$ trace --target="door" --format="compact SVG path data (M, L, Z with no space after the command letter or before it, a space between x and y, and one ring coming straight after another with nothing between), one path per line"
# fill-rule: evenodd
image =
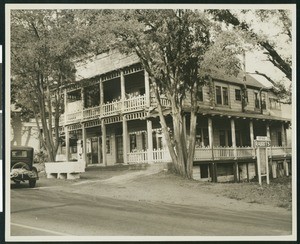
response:
M116 154L117 160L116 158L117 163L123 163L123 139L122 135L117 135L116 138Z
M91 143L91 148L92 160L92 164L97 164L98 162L98 139L97 137L93 137Z

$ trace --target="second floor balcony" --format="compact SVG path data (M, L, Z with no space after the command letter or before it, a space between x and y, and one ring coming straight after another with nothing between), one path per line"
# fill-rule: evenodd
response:
M67 113L61 116L60 121L61 124L66 124L79 122L83 120L88 120L96 118L100 116L102 117L106 117L119 115L122 113L129 113L143 110L147 107L146 99L145 95L132 96L134 97L126 98L124 101L120 100L114 100L110 102L107 102L102 105L87 108L83 108L79 105L77 110L73 108L71 112L67 112ZM171 106L167 99L162 99L161 104L165 107ZM150 106L155 106L156 104L152 98L150 101Z

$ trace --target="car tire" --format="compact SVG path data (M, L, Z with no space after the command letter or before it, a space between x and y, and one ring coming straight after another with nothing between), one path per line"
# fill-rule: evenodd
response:
M30 188L34 188L36 185L36 180L29 180L29 186Z

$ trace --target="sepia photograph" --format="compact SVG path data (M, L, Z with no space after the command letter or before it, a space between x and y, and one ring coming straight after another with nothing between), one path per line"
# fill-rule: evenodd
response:
M6 4L5 13L5 75L5 129L6 190L5 195L5 238L9 241L210 241L250 240L289 241L296 240L296 111L295 107L296 4L235 5L207 4L112 4Z

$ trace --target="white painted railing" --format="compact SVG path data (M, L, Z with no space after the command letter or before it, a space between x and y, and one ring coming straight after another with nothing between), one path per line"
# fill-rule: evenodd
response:
M122 108L122 101L118 100L120 101L110 102L112 103L107 103L102 106L103 110L102 115L105 116L114 115L120 113Z
M73 122L81 120L83 118L83 114L82 111L80 111L76 112L67 114L67 122Z
M148 161L148 156L147 151L140 151L136 152L131 152L127 154L128 159L127 160L128 163L147 163Z
M237 147L237 158L255 158L255 149L251 147Z
M169 151L166 149L154 149L152 154L153 162L170 162L172 161L171 158Z
M169 99L165 98L160 98L161 105L164 107L171 107L171 103ZM151 97L150 99L151 103L152 106L156 106L157 105L155 97Z
M284 147L280 146L272 146L271 148L270 146L269 153L269 157L276 156L290 156L291 154L291 148Z
M124 101L124 112L129 112L145 108L145 95L139 95L141 96L132 97Z
M101 112L100 106L96 106L98 107L95 107L84 109L83 114L83 118L86 119L94 118L100 115L100 110Z
M236 150L232 147L214 147L213 150L214 159L216 160L223 159L234 159L234 150Z
M196 147L195 150L194 159L195 161L208 160L212 160L212 149L209 147Z

